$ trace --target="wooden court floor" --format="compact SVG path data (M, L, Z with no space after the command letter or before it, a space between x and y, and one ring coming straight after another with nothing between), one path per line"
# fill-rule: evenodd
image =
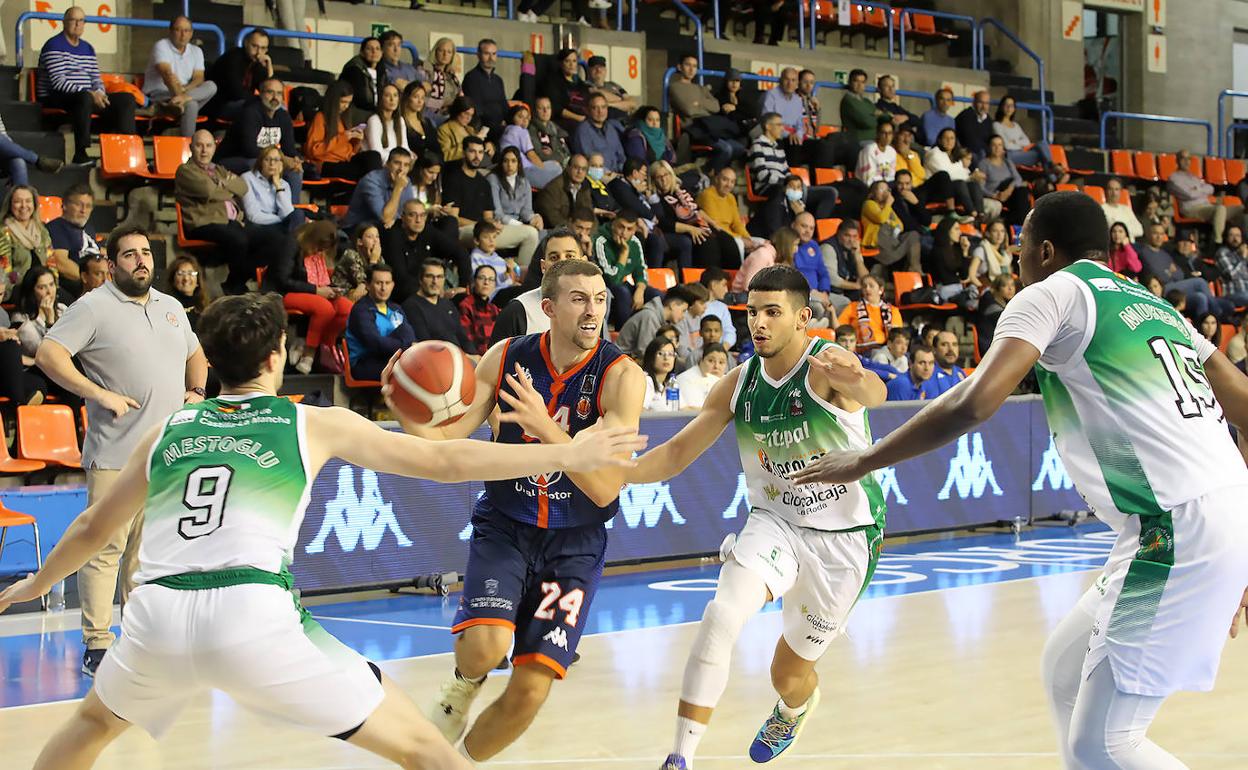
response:
M780 766L826 770L1028 770L1060 767L1039 682L1038 661L1044 637L1096 573L1083 572L875 599L858 605L847 636L839 639L819 665L823 702L796 748L777 762ZM583 657L565 682L557 683L548 704L526 736L486 767L544 770L655 769L670 747L673 717L684 661L696 627L685 624L585 637L580 647ZM160 743L133 729L105 753L97 767L106 770L201 770L341 770L390 766L355 748L258 720L219 694L199 699ZM1198 770L1237 770L1248 767L1248 638L1228 643L1215 692L1174 696L1162 710L1149 736ZM746 756L747 746L775 700L766 673L781 621L778 612L751 619L735 652L732 679L696 761L699 770L755 767ZM74 705L62 703L0 710L0 769L29 768L43 742ZM382 667L424 705L452 666L449 655L385 662ZM479 706L501 690L504 676L491 681Z

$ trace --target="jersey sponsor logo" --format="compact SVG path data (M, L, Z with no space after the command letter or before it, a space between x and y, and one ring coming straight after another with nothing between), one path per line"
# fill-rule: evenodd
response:
M556 627L543 636L542 639L549 642L553 645L567 651L568 649L568 640L566 631L561 627Z
M783 429L773 430L767 433L753 433L755 438L758 443L771 448L788 448L810 439L810 427L808 421L803 421L801 425L794 429Z
M198 413L198 410L190 409L186 409L177 411L170 419L168 425L173 426L190 423L194 421Z
M841 484L837 485L821 485L817 487L808 487L798 491L786 489L783 494L781 500L782 504L800 509L799 514L803 516L818 512L828 507L819 503L835 503L848 493L848 486Z
M764 487L764 492L770 501L775 501L777 497L781 494L780 490L773 484L769 484Z
M1104 291L1121 292L1122 290L1116 281L1111 278L1090 278L1089 282L1097 291Z
M984 451L982 433L976 432L969 436L965 434L959 438L956 453L950 462L948 474L944 484L938 494L938 500L949 500L951 491L956 491L960 498L965 499L969 497L980 498L990 488L995 496L1002 496L1003 492L996 480L991 462Z
M337 495L326 504L323 521L317 534L304 550L308 554L323 553L330 535L334 535L341 551L349 554L362 544L365 551L374 551L380 546L386 534L392 533L399 547L409 547L413 543L402 531L393 510L392 504L385 501L381 495L376 472L366 469L361 471L361 482L358 495L353 466L345 465L339 469Z
M1165 563L1173 560L1173 537L1171 532L1163 527L1158 526L1151 528L1142 534L1140 538L1141 546L1137 553L1137 558L1148 561Z
M824 633L832 633L837 629L838 625L835 621L829 620L815 614L810 611L806 604L802 604L800 609L807 622L817 631Z
M549 474L540 474L527 477L526 481L531 487L526 486L519 480L515 480L514 487L516 492L531 498L543 497L553 501L564 501L572 498L572 491L552 491L550 488L562 479L562 472L557 471Z
M1046 487L1053 490L1070 490L1073 486L1073 482L1066 470L1060 454L1055 445L1054 437L1050 435L1049 445L1042 455L1039 471L1032 485L1032 491L1043 491Z
M883 499L887 502L891 494L896 503L902 505L908 505L908 499L902 490L899 483L895 467L891 466L881 469L877 473L877 482L880 486Z
M685 518L680 514L672 495L670 483L666 482L631 484L622 489L620 494L618 515L607 522L605 526L610 530L616 520L622 518L629 529L635 529L641 526L647 529L652 529L658 526L666 515L670 516L672 523L676 525L683 525L687 523Z
M588 419L591 413L591 401L587 396L583 396L577 401L576 413L578 418L582 420Z
M807 463L813 462L819 459L824 453L820 452L814 453L808 458L801 457L785 462L774 462L764 450L759 450L758 455L759 464L765 471L788 481L789 475L806 467Z
M789 393L789 416L801 416L804 414L803 395L801 389L795 389Z
M467 602L468 608L472 610L493 610L507 612L514 612L514 604L512 600L503 597L487 596L479 596L471 598Z

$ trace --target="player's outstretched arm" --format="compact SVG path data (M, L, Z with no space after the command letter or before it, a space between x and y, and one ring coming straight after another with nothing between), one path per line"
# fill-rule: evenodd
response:
M1013 338L996 339L973 376L958 384L919 412L899 428L863 452L830 452L792 476L795 483L850 483L877 469L890 466L933 450L957 438L995 413L1039 359L1040 351L1027 342Z
M112 536L132 519L140 509L146 497L148 484L146 466L152 445L163 428L163 424L150 430L131 454L115 482L104 496L76 517L37 573L31 574L0 593L0 613L4 612L11 604L33 600L49 592L54 585L76 571L103 547Z
M821 378L833 392L834 396L840 398L850 412L860 407L875 408L887 400L887 387L877 374L866 369L857 355L837 346L825 346L817 355L807 357L811 370Z
M739 366L718 381L711 390L700 412L673 437L640 457L635 467L628 469L625 474L625 481L629 483L653 483L671 478L682 472L715 442L733 418L731 399L743 367Z
M1248 377L1242 372L1220 351L1215 351L1204 363L1204 368L1215 396L1222 407L1228 422L1239 430L1241 439L1248 430Z
M507 341L503 340L491 347L475 366L476 389L474 399L467 412L458 421L443 427L422 426L405 419L389 398L391 371L403 351L396 352L381 374L382 392L390 411L406 433L431 440L464 439L471 435L489 416L496 404L494 395L498 382L499 367L503 359L503 352Z
M380 472L450 483L473 480L501 480L556 471L585 472L608 467L631 466L631 453L644 449L646 437L638 436L635 428L611 427L601 424L580 432L571 443L555 445L513 445L465 439L433 441L384 429L360 415L345 408L311 408L306 411L313 471L317 472L330 457L337 457L351 464Z

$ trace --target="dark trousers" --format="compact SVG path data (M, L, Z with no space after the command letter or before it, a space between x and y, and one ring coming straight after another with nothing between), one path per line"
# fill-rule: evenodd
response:
M739 269L741 262L740 250L734 238L726 232L715 230L701 243L693 246L693 260L696 267L706 268Z
M37 372L24 366L21 361L22 351L19 341L14 340L0 342L0 396L8 398L19 405L27 403L35 392L41 390L47 393L48 385Z
M219 247L212 253L203 255L200 260L207 265L227 264L230 269L222 288L228 295L246 292L246 282L256 277L255 268L268 264L272 256L282 249L291 247L290 236L283 225L254 226L245 228L235 221L225 224L204 225L187 231L187 238L210 241Z
M783 40L787 22L787 3L781 4L779 8L772 10L773 0L753 0L755 25L754 44L761 44L764 40L764 31L766 24L770 21L771 29L768 44L774 46Z
M383 164L380 154L375 151L362 151L353 156L349 161L335 162L328 161L321 164L318 177L309 178L339 178L357 181L369 172L382 168Z
M351 372L354 379L367 380L380 380L382 371L389 361L390 356L380 356L368 353L364 353L358 361L351 364Z
M790 224L795 218L785 196L785 188L781 186L771 193L769 198L762 206L758 214L750 223L750 232L757 237L768 239L780 228ZM825 186L812 186L806 190L805 206L817 220L832 217L836 207L839 195L835 187Z
M942 171L928 178L923 186L927 192L927 199L929 203L943 201L953 197L956 205L961 207L968 214L979 213L983 212L983 192L978 184L971 184L964 180L951 180L948 174Z
M1030 195L1027 186L1020 185L1015 187L1014 191L1004 203L1003 219L1010 225L1021 226L1030 208Z
M684 269L693 267L693 243L691 237L686 234L673 232L662 235L666 244L664 256L666 262L674 261L676 265L677 281L683 283Z
M42 100L43 106L64 110L68 112L74 136L75 146L75 163L86 160L86 150L90 145L91 118L96 106L90 91L78 92L51 92ZM137 134L135 120L136 103L133 95L122 92L109 94L109 105L100 115L102 128L124 134Z

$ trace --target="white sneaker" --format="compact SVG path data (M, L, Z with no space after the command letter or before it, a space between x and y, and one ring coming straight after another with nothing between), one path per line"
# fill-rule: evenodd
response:
M429 719L452 745L458 742L466 730L468 715L472 703L480 690L482 683L474 683L456 676L442 685L438 700L428 712Z
M315 357L310 353L305 353L295 365L295 369L302 374L306 375L310 374L315 362Z

